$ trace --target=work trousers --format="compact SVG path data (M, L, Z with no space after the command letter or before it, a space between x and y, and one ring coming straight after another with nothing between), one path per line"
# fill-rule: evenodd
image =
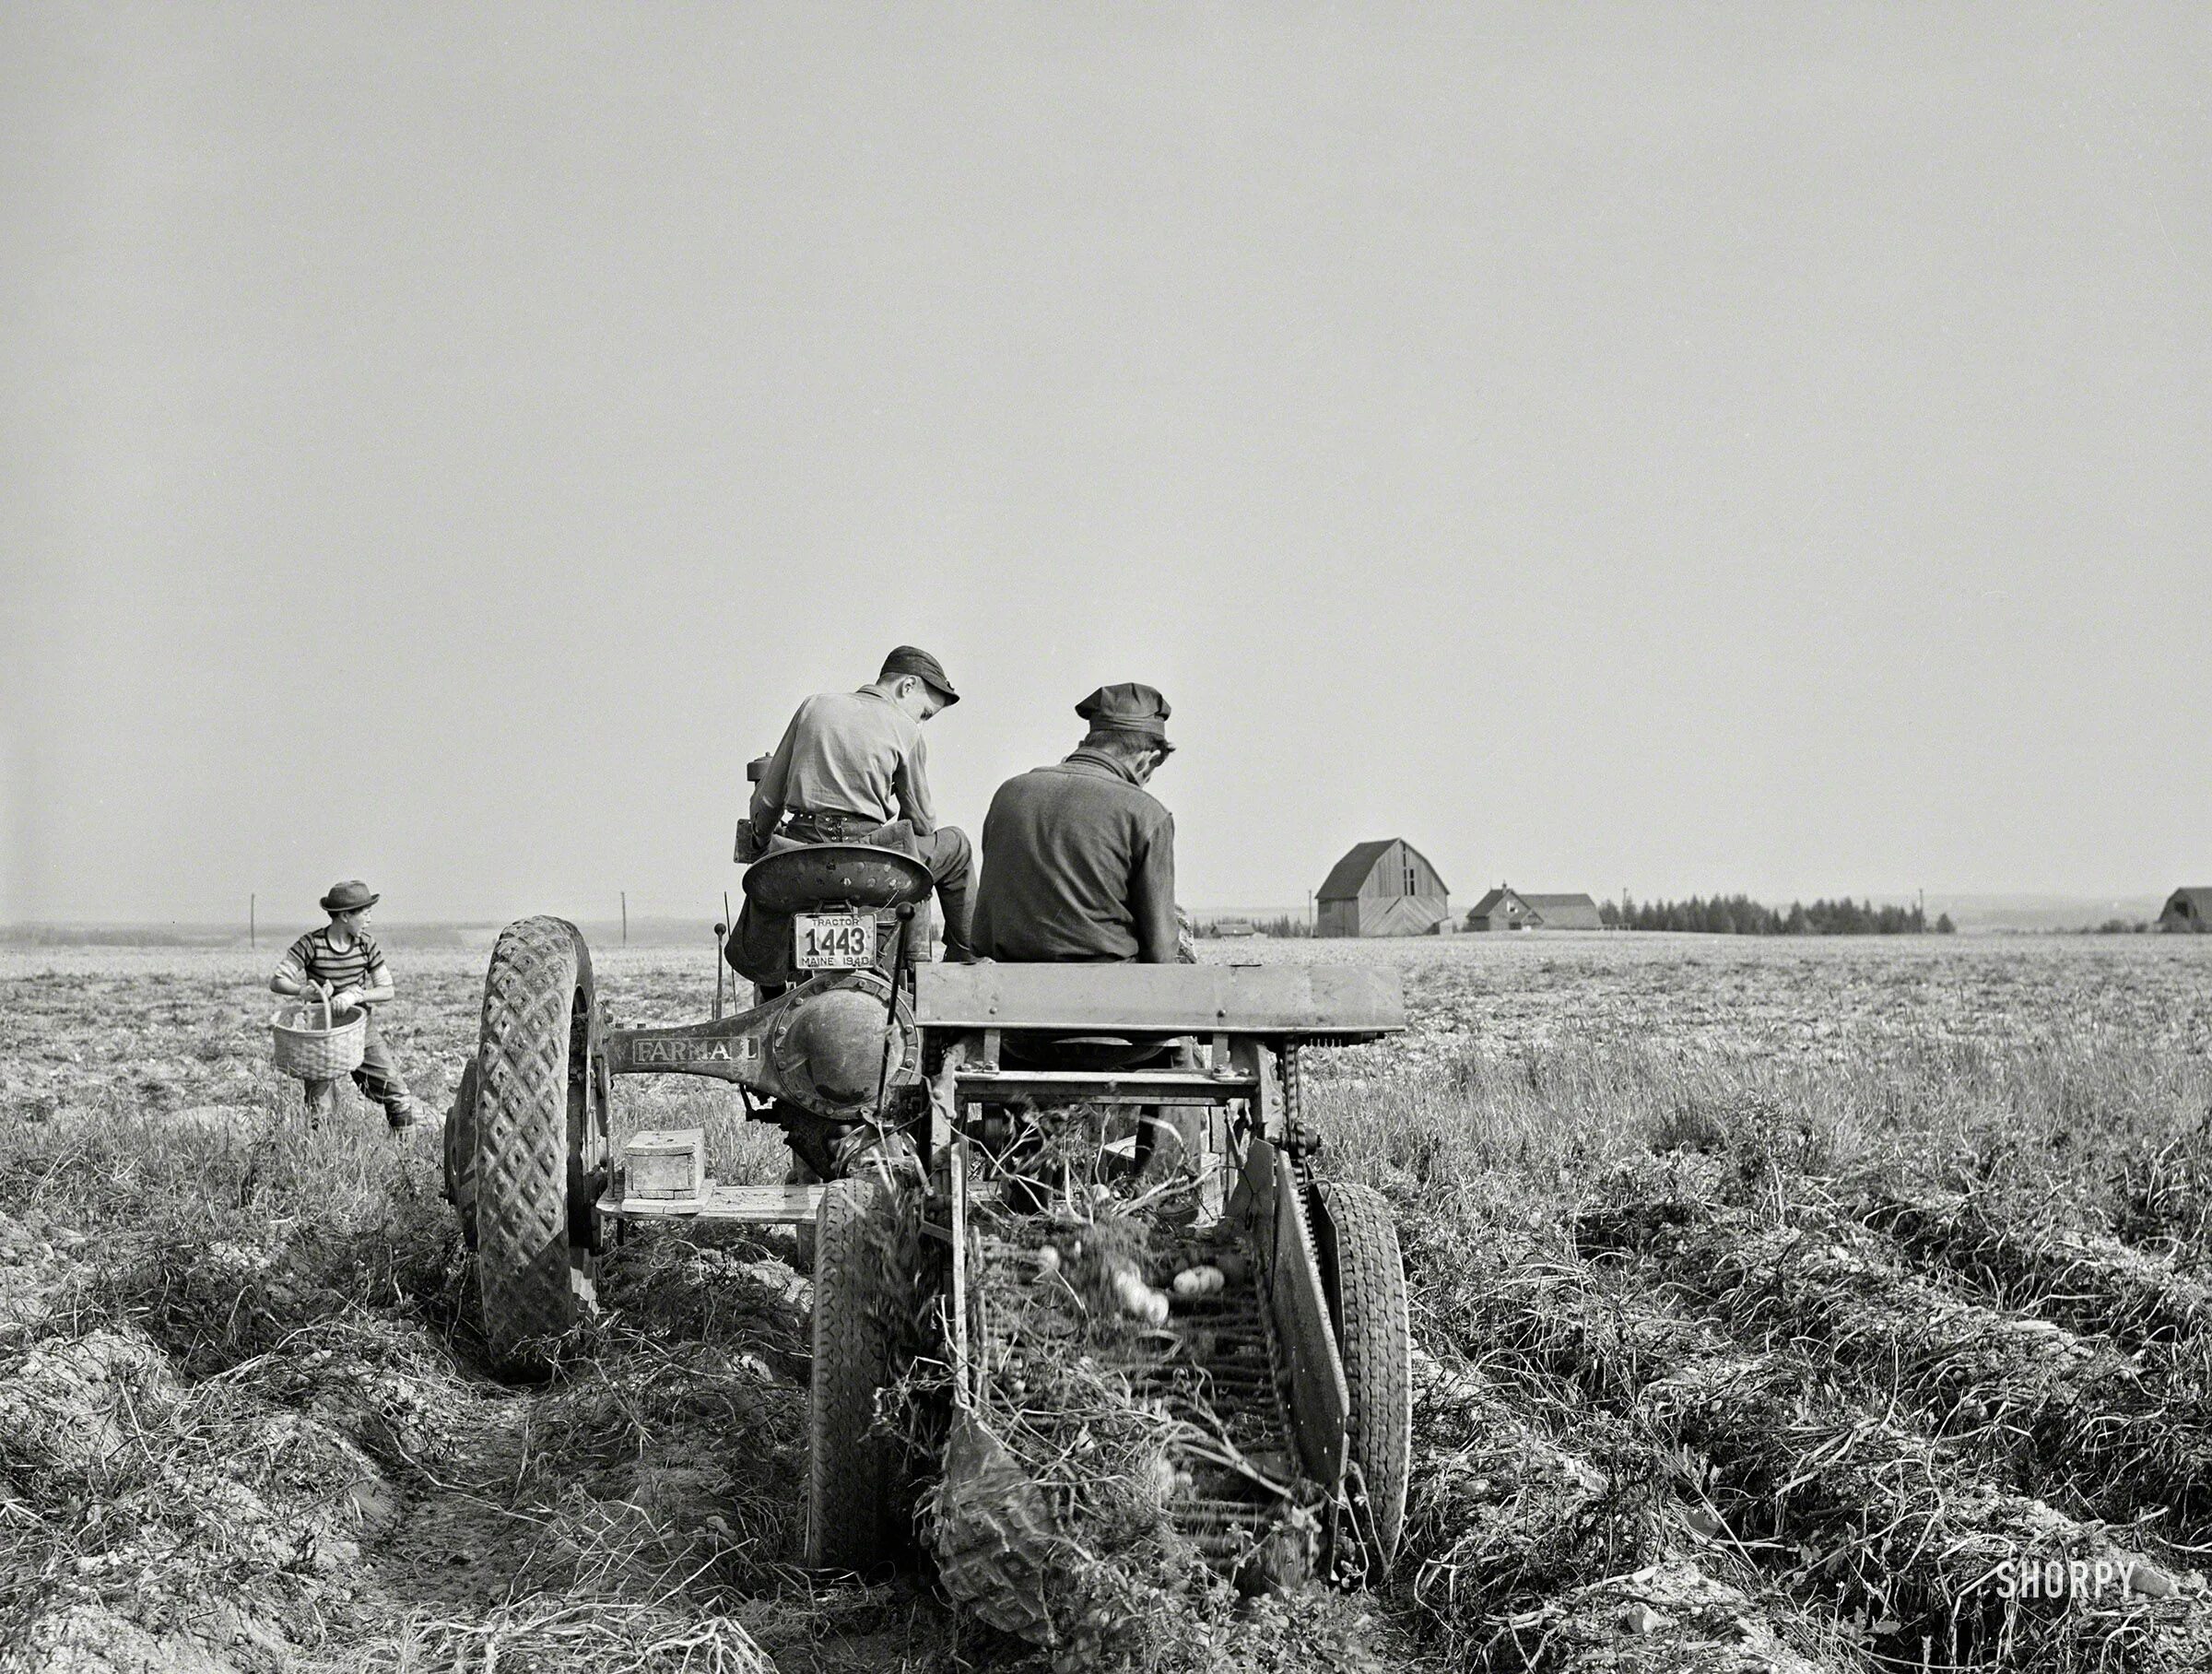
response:
M973 849L965 833L956 827L941 827L924 838L917 838L918 856L930 868L944 922L945 951L947 961L971 962L974 960L971 938L971 896L974 879Z
M400 1075L392 1054L379 1034L373 1012L367 1017L363 1057L360 1066L351 1072L351 1078L365 1097L383 1106L389 1126L396 1128L411 1125L415 1119L415 1100ZM337 1081L334 1079L305 1080L305 1104L311 1123L319 1123L335 1110Z

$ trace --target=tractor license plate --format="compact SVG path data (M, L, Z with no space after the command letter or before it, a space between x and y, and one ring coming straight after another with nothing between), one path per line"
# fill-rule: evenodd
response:
M797 914L794 919L794 965L800 970L845 970L868 968L875 963L877 924L872 914Z

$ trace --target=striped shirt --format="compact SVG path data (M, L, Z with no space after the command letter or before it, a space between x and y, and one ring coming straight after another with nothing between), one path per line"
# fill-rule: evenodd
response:
M382 949L369 933L356 929L347 946L342 950L333 945L329 926L304 934L289 948L279 968L298 981L305 980L323 984L335 993L347 988L377 986L387 972Z

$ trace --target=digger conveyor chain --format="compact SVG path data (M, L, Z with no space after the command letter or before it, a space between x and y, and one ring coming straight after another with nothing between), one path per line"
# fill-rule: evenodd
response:
M1171 1413L1207 1433L1219 1433L1262 1474L1291 1490L1297 1470L1281 1354L1257 1282L1258 1265L1248 1244L1225 1231L1216 1231L1156 1249L1145 1267L1147 1282L1164 1285L1182 1267L1212 1262L1234 1248L1245 1256L1244 1277L1209 1296L1174 1300L1175 1342L1168 1347L1148 1337L1117 1348L1091 1350L1100 1365L1123 1373L1137 1399L1162 1399ZM1247 1554L1274 1524L1286 1501L1241 1472L1194 1456L1179 1459L1193 1485L1171 1504L1176 1526L1210 1561L1223 1564ZM1002 1336L1006 1321L990 1315L982 1347L985 1366L1005 1366L1024 1346ZM1031 1254L1019 1244L986 1236L981 1245L984 1263L1020 1264Z
M1306 1122L1304 1112L1303 1065L1300 1043L1295 1041L1288 1042L1281 1052L1285 1149L1305 1178L1312 1160L1321 1150L1321 1141Z

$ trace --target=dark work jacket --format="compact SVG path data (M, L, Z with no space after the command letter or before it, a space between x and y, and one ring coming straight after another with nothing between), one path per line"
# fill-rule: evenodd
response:
M1172 816L1110 756L1081 749L1062 762L1030 771L1000 785L982 828L982 872L974 906L972 945L979 955L1007 961L1177 961Z

